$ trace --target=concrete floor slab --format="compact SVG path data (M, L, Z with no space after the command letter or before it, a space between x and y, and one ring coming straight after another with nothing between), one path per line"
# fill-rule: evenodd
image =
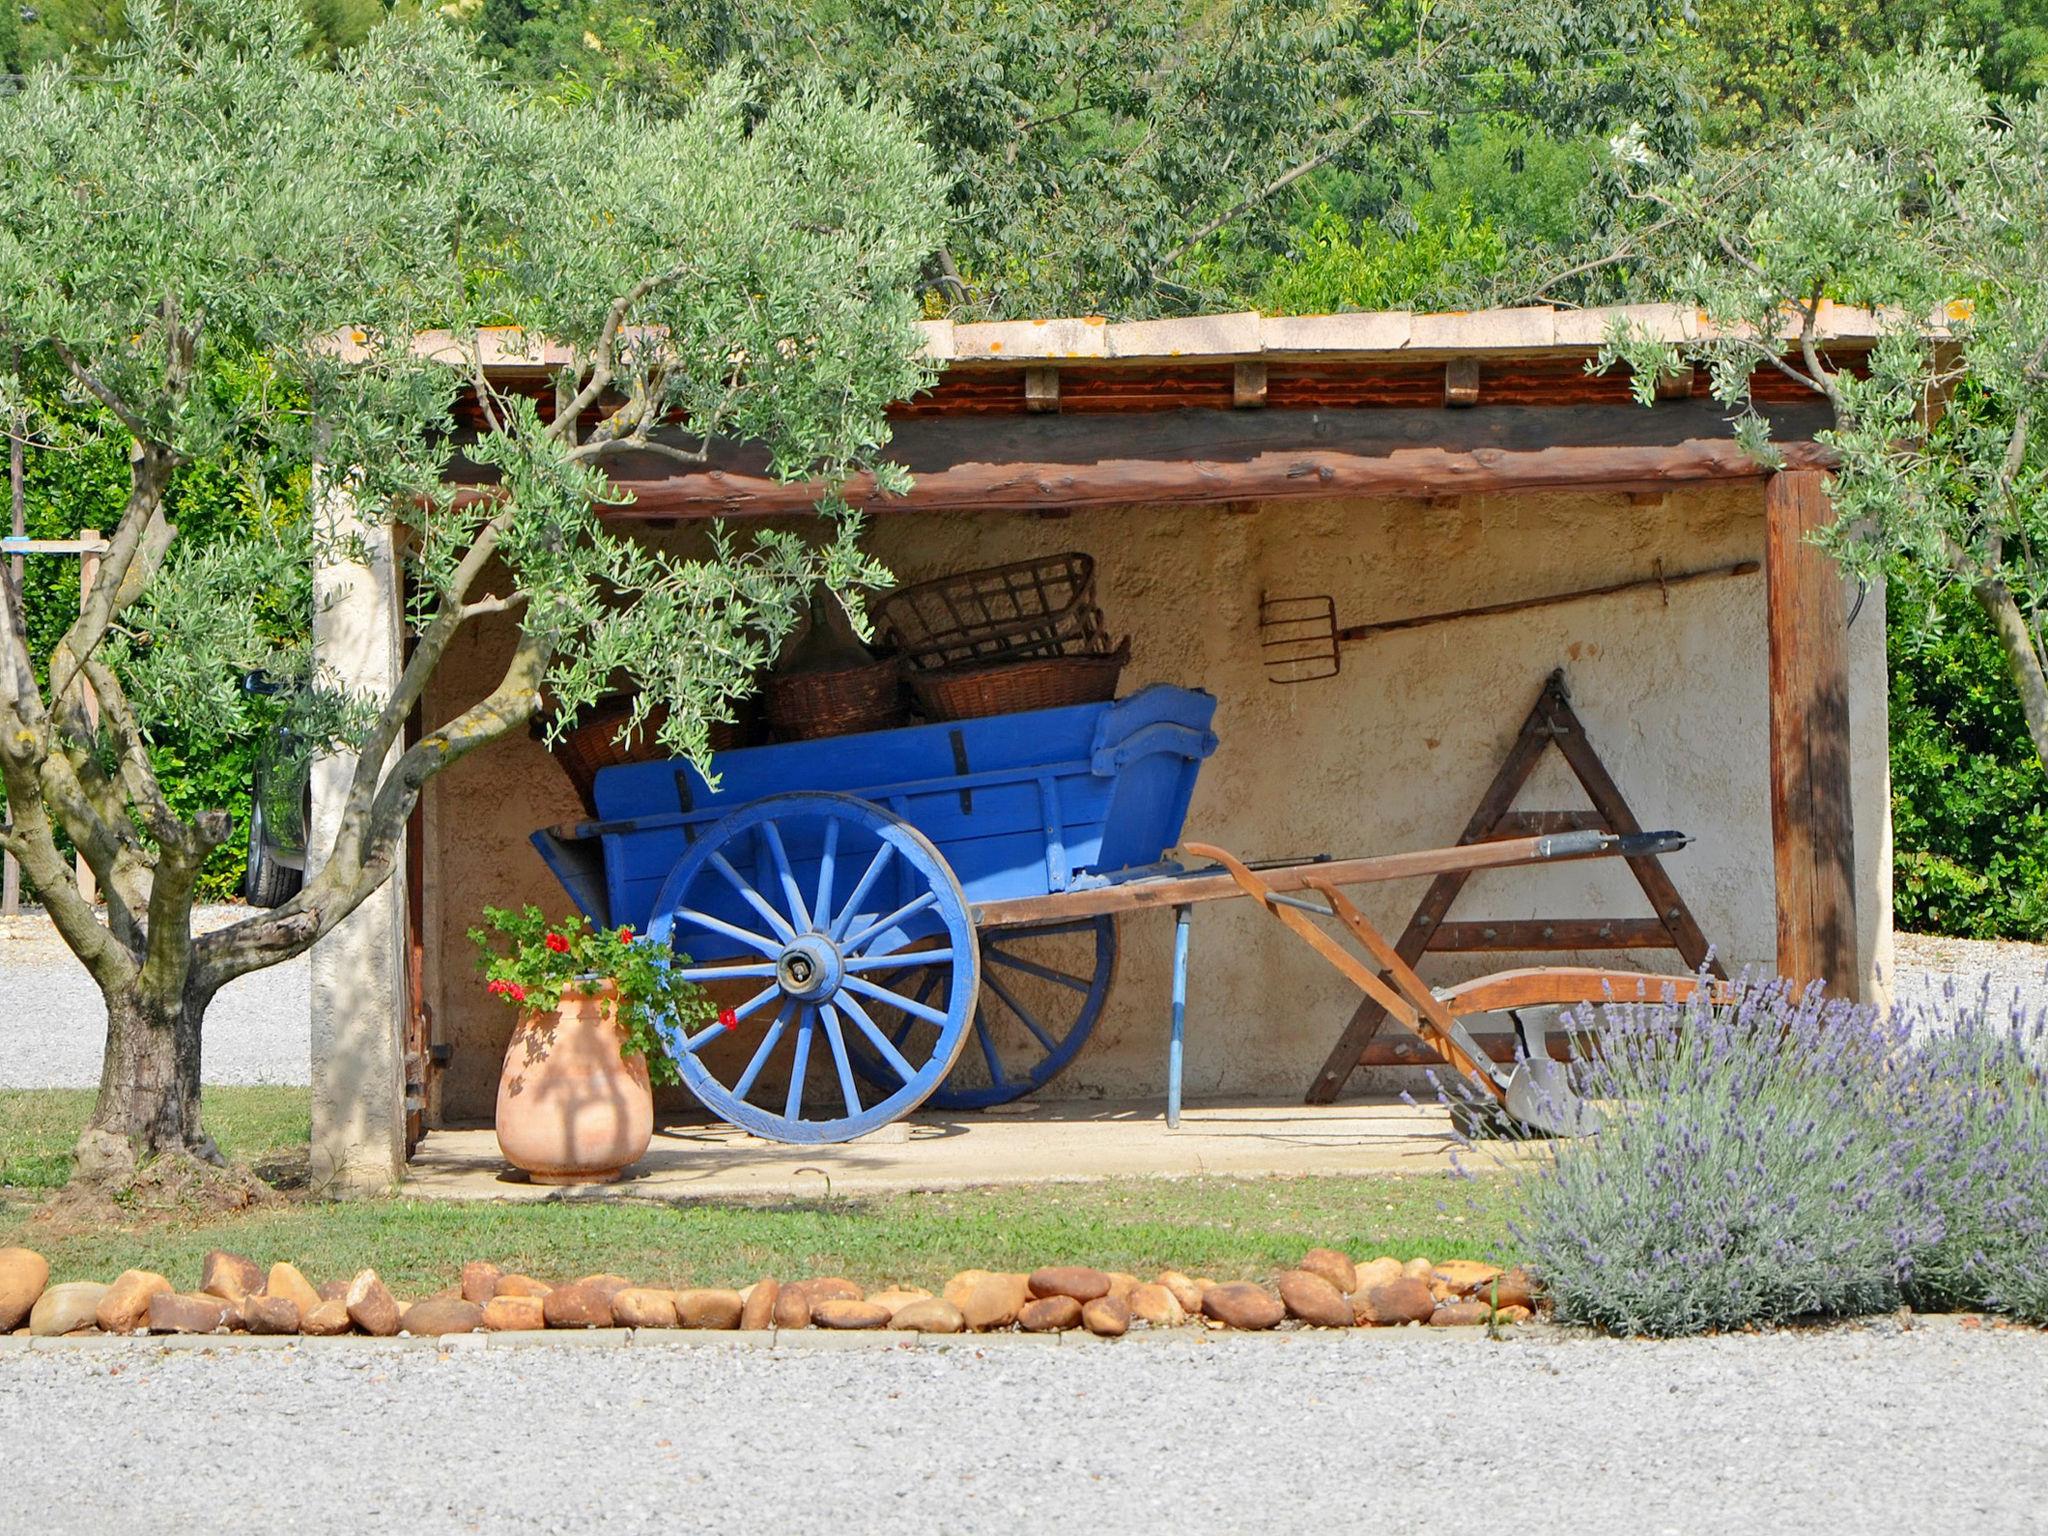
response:
M721 1122L669 1124L658 1130L647 1156L614 1185L570 1187L577 1196L654 1199L813 1197L825 1193L866 1194L1002 1184L1202 1175L1271 1176L1443 1173L1458 1147L1443 1110L1391 1101L1309 1108L1297 1103L1251 1102L1189 1105L1177 1130L1167 1129L1156 1100L1143 1103L1026 1103L1007 1112L921 1113L858 1142L804 1148L760 1140ZM505 1166L490 1128L430 1131L412 1159L404 1192L420 1198L533 1200L560 1197L562 1187L535 1184Z

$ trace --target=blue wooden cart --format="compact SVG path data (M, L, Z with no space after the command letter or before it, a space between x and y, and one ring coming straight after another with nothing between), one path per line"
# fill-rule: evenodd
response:
M852 1139L931 1101L943 1109L985 1108L1032 1092L1073 1059L1099 1017L1116 970L1115 913L1036 914L1032 903L1178 873L1162 860L1179 839L1200 764L1216 749L1211 695L1155 685L1120 701L723 752L711 764L717 787L682 760L617 766L596 775L597 820L534 833L535 846L584 912L598 924L627 924L685 957L685 974L727 1002L722 1022L666 1040L688 1086L714 1113L763 1137L804 1143Z
M732 751L713 758L717 787L682 760L611 767L595 777L596 820L535 832L533 843L587 916L602 925L628 924L665 948L722 1006L716 1023L662 1032L686 1084L713 1113L762 1137L802 1144L851 1140L929 1103L944 1109L988 1108L1034 1091L1072 1061L1100 1016L1115 973L1119 915L1162 907L1176 913L1166 1120L1178 1124L1192 906L1215 899L1255 898L1522 1124L1558 1134L1591 1128L1597 1117L1571 1101L1540 1034L1523 1037L1511 1070L1498 1069L1461 1021L1500 1009L1586 1001L1690 981L1577 968L1514 971L1433 993L1337 887L1566 858L1656 855L1684 845L1681 834L1571 831L1350 860L1322 856L1250 866L1206 844L1187 848L1215 862L1192 872L1172 863L1201 763L1217 748L1208 693L1155 685L1120 701ZM1337 920L1369 953L1364 963L1302 919L1302 912Z

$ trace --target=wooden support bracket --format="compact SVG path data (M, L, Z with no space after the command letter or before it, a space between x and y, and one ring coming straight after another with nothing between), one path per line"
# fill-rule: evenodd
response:
M1233 380L1233 406L1238 409L1250 409L1263 408L1267 402L1267 365L1262 362L1242 362L1235 365Z
M1450 359L1445 368L1444 405L1448 408L1465 408L1478 404L1480 385L1480 365L1478 359L1470 357Z
M1036 366L1026 368L1024 384L1026 409L1028 413L1057 413L1060 409L1060 389L1058 368L1049 366Z

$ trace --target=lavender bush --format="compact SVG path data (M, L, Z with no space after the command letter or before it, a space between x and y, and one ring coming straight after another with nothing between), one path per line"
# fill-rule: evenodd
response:
M1556 1144L1555 1157L1527 1177L1515 1236L1549 1287L1559 1318L1625 1334L1670 1335L1884 1311L1906 1301L1922 1309L1988 1307L2048 1322L2048 1090L2042 1082L2044 1027L1982 997L1969 1004L1952 993L1924 1008L1883 1018L1875 1010L1793 993L1783 982L1742 981L1733 1004L1611 1004L1600 1010L1599 1049L1582 1065L1583 1091L1610 1108L1610 1124L1596 1139Z

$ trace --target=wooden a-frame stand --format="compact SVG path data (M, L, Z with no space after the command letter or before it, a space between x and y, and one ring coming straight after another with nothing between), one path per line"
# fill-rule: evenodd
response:
M1458 843L1467 844L1585 829L1631 835L1643 830L1590 742L1572 706L1562 669L1553 672ZM1691 969L1726 977L1693 916L1655 854L1625 861L1652 906L1653 917L1629 919L1580 918L1450 922L1445 917L1474 871L1447 873L1433 879L1395 947L1403 962L1413 967L1426 952L1546 952L1609 949L1673 949ZM1366 1055L1389 1015L1370 997L1358 1006L1306 1095L1309 1105L1333 1101ZM1554 743L1593 804L1592 811L1516 811L1510 807L1547 749ZM1418 1039L1411 1059L1424 1066L1439 1059Z

